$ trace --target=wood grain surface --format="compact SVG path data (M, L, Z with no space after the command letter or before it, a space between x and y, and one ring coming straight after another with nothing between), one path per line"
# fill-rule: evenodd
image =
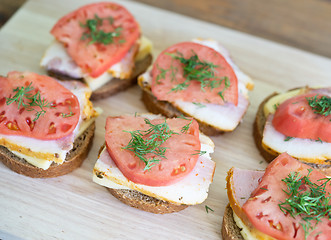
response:
M271 40L325 56L331 58L331 0L270 0L266 1L256 0L206 0L202 1L182 0L136 0L136 1L179 13L198 19L210 22ZM0 26L26 1L24 0L0 0Z
M225 207L228 202L225 187L226 172L233 166L252 169L264 169L266 164L253 143L252 126L258 105L266 96L275 91L282 91L299 86L310 85L330 85L331 73L330 69L331 63L330 59L222 27L135 2L117 0L132 12L140 24L144 33L154 44L154 56L168 46L181 41L186 41L195 37L212 38L218 40L230 51L235 62L254 79L256 85L251 95L251 104L243 121L235 132L212 138L216 147L212 158L216 163L216 170L207 201L202 204L190 207L178 213L163 215L156 215L131 208L111 196L105 188L92 182L92 170L97 157L98 150L104 141L104 130L105 120L108 115L113 115L147 111L140 100L141 91L137 86L113 97L94 102L95 106L103 108L104 112L97 120L96 134L91 152L80 168L65 176L51 179L33 179L14 173L0 163L0 239L179 239L221 239L221 224ZM4 75L13 70L26 70L45 73L39 66L39 62L45 50L53 39L49 32L51 28L62 15L92 1L86 0L31 0L26 3L0 31L0 75ZM205 205L215 211L206 213Z

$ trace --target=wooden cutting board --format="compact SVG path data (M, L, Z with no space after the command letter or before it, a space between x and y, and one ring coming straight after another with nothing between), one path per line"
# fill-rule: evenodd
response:
M233 166L252 169L264 169L266 165L253 143L252 126L259 102L272 92L307 85L331 86L331 60L329 59L278 44L218 26L130 1L116 1L127 7L139 21L144 33L154 44L154 56L167 47L180 41L186 41L196 37L216 39L228 48L237 64L255 80L255 90L251 94L251 104L243 121L235 132L212 138L216 146L213 158L217 165L213 183L210 188L209 197L203 204L190 207L178 213L163 215L156 215L128 207L110 195L106 189L92 182L92 170L97 157L98 149L104 141L105 116L147 111L140 101L141 90L136 87L105 100L94 102L95 106L103 108L104 112L98 119L93 148L81 168L65 176L52 179L33 179L14 173L0 163L0 239L221 239L221 226L224 209L228 202L225 187L225 176L229 168ZM45 73L39 66L39 62L46 48L53 39L49 32L57 20L65 14L91 1L39 0L29 0L0 31L0 74L4 75L13 70L26 70ZM205 205L214 210L206 213Z

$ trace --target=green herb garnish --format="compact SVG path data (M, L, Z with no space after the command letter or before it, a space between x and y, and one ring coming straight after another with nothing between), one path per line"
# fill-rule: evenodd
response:
M179 118L187 120L191 120L189 118L181 114L181 115L177 117Z
M65 114L66 113L62 113L61 115L63 118L67 118L73 116L74 114L71 110L70 112Z
M316 140L314 141L318 142L323 143L323 141L318 137L319 138Z
M210 210L211 211L214 212L214 210L209 207L210 206L205 205L205 209L208 214Z
M279 106L279 104L274 104L273 106L274 110L277 110Z
M85 24L81 23L80 22L80 27L87 28L87 31L82 34L81 39L82 40L91 39L91 41L87 44L100 43L106 45L114 42L114 38L120 36L122 29L123 28L119 27L115 28L113 32L104 32L104 31L99 29L99 28L102 24L104 20L108 20L110 24L113 24L113 18L101 18L97 16L96 13L93 19L88 19ZM118 43L122 43L126 40L122 39L118 41L120 42Z
M282 189L289 197L279 204L280 210L285 214L290 214L294 218L297 216L301 216L303 221L301 224L304 230L305 234L305 239L315 227L321 220L321 218L326 217L330 220L331 218L331 204L330 206L331 197L326 197L327 193L325 189L329 183L331 179L325 178L317 180L320 181L326 181L320 185L312 182L309 177L312 170L308 169L308 176L302 176L297 172L291 172L286 178L281 180L286 184L287 190Z
M288 136L283 140L285 141L289 141L294 138L292 137Z
M18 87L14 89L13 90L14 96L9 98L6 98L6 104L9 105L15 102L16 103L18 104L18 108L19 110L21 106L23 107L28 111L36 111L35 116L36 117L32 120L34 121L38 120L40 116L43 116L46 112L47 111L43 108L49 108L51 107L47 100L45 98L41 98L40 91L37 91L34 95L31 93L34 89L33 85L32 87L32 82L30 82L30 84L26 87ZM38 109L34 108L36 107L40 109Z
M131 139L127 146L122 148L124 149L132 151L137 157L145 163L144 171L150 169L163 158L167 158L165 156L166 148L161 146L164 142L170 138L174 134L178 134L171 130L166 122L159 124L153 125L148 119L144 119L146 124L147 124L151 127L145 131L140 130L130 131L123 131L131 134ZM146 155L150 153L155 155L158 157L146 158Z
M194 150L198 153L192 154L193 155L197 155L201 156L207 153L207 151Z
M184 65L183 70L183 76L187 79L182 83L178 84L170 90L175 92L179 91L184 90L189 86L190 81L198 81L200 84L202 92L207 88L213 89L219 87L224 81L224 88L218 93L220 97L224 100L223 94L226 89L230 87L230 81L228 77L219 77L215 76L216 71L215 68L219 67L219 66L207 61L201 61L196 53L192 51L193 55L189 58L184 58L182 53L178 52L174 53L164 53L174 58L172 59L178 60ZM175 74L173 68L171 68L172 73L173 77Z
M203 108L207 106L201 103L196 102L192 102L193 104L197 106L197 108Z
M156 79L156 83L159 84L160 84L160 81L158 80L165 79L165 77L166 73L170 70L168 69L164 69L159 67L159 65L157 65L158 71L159 69L161 73L157 75Z
M319 114L325 116L327 116L331 114L331 98L327 96L323 96L319 98L318 99L318 95L316 95L316 96L308 98L306 98L310 107L314 110L314 113Z
M193 120L191 120L188 124L182 127L181 132L186 134L189 129L190 125L192 124Z

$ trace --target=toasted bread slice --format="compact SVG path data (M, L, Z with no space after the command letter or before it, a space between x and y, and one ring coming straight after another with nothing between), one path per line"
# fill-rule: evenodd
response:
M223 240L244 240L240 232L241 230L236 224L233 217L233 211L229 204L228 204L226 208L224 213L222 225L222 229L221 231Z
M0 146L0 159L7 167L16 172L33 178L48 178L60 176L64 175L72 171L80 166L87 155L92 145L95 127L95 121L75 140L74 145L70 152L68 153L64 163L59 165L53 162L50 167L46 170L33 166L24 159L17 156L10 151L4 146Z
M270 162L278 156L280 154L270 149L265 149L263 146L262 141L263 137L263 133L266 121L267 120L264 114L264 106L268 101L270 99L278 94L279 93L273 93L262 101L257 111L253 127L253 134L255 143L260 153L264 159L268 162ZM321 164L310 163L303 161L299 159L299 160L313 168L317 169L318 170L324 174L328 176L331 176L331 165ZM327 161L331 161L331 160L327 160Z
M91 98L89 99L93 100L96 100L108 97L117 93L121 91L125 90L134 85L137 83L137 77L144 72L145 72L152 62L152 56L153 55L149 54L144 58L136 62L135 65L134 69L129 79L123 79L115 78L101 87L92 92ZM61 80L72 80L73 78L67 76L60 73L49 70L48 73L49 75ZM78 80L83 81L83 79L75 79L73 80Z
M177 212L182 210L188 207L188 205L186 205L182 204L178 205L151 197L134 190L122 189L114 189L108 188L108 191L115 197L124 203L132 207L145 211L157 214L163 214Z

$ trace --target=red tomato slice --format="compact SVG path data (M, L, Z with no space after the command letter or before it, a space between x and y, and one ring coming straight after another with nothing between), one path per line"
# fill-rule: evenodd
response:
M123 149L128 144L131 139L131 134L124 131L131 131L140 130L144 131L149 129L151 125L147 125L142 117L126 116L119 117L108 117L106 124L106 143L109 154L112 158L125 177L134 182L140 184L152 186L163 186L171 184L179 180L191 172L196 164L198 158L198 154L200 150L199 129L197 122L193 119L187 132L181 133L182 127L190 123L191 120L179 119L168 119L166 121L172 131L180 134L174 134L160 146L166 148L165 158L157 158L162 160L149 170L144 171L145 163L136 156L132 151ZM157 124L164 123L165 119L150 120L153 125ZM147 153L146 158L151 158L156 155Z
M162 52L158 57L153 66L152 75L153 80L151 86L151 90L158 100L165 101L182 100L192 102L207 103L224 104L228 102L238 105L238 89L237 78L232 68L221 54L213 49L203 45L191 42L183 42L172 46ZM191 80L188 87L183 90L174 91L173 89L180 84L184 83L186 79L184 76L184 68L185 64L181 63L179 59L175 59L168 54L174 54L178 56L178 52L182 54L183 58L188 59L196 54L200 61L215 64L214 73L214 78L208 80L218 80L227 77L229 80L230 85L225 91L225 80L219 86L214 88L206 87L202 91L200 82L196 80ZM224 102L222 98L218 93L224 90L223 94ZM202 67L195 67L196 70Z
M68 53L82 70L89 75L93 77L97 77L101 75L113 65L121 60L140 36L140 27L132 15L123 7L115 3L104 2L86 5L76 10L61 18L56 24L51 31L51 34L66 47ZM98 43L88 44L91 42L91 38L83 40L81 39L84 33L88 33L87 28L80 26L86 24L88 19L95 19L96 15L102 20L102 25L96 29L106 32L104 33L114 32L116 28L122 28L119 37L114 37L113 42L106 45L102 43Z
M305 138L303 139L321 140L327 142L331 142L331 115L325 116L318 114L314 113L314 110L310 107L306 98L314 97L318 94L314 93L309 93L303 95L297 96L289 99L282 103L277 109L274 116L272 123L276 130L285 135L290 137ZM320 98L321 94L317 97Z
M286 184L281 180L287 177L292 172L299 172L301 176L306 176L311 168L289 156L287 153L283 153L276 158L267 168L256 190L252 193L250 198L243 206L243 210L246 215L255 228L264 233L279 240L289 240L294 239L301 240L305 238L303 227L299 224L303 222L301 215L294 218L287 214L285 215L280 209L278 205L280 202L284 202L288 195L282 190L287 190ZM311 240L329 240L331 235L331 222L326 216L320 221L306 239ZM312 170L309 176L310 180L320 186L323 182L317 180L326 178L323 174L316 170ZM326 188L327 196L329 196L331 191L331 186L329 183Z
M54 79L50 77L27 72L10 72L7 77L0 77L0 133L6 135L15 135L34 138L44 140L52 140L64 137L72 133L78 122L80 114L80 108L78 99L73 93L61 85ZM30 108L26 108L21 105L18 109L18 103L14 102L7 105L9 98L13 98L17 92L12 91L15 89L29 86L34 88L27 92L31 96L35 95L39 90L40 94L40 100L46 100L45 105L49 106L43 108L46 112L34 121L37 111L41 111L41 107L35 106ZM30 100L24 98L24 104L30 103Z

